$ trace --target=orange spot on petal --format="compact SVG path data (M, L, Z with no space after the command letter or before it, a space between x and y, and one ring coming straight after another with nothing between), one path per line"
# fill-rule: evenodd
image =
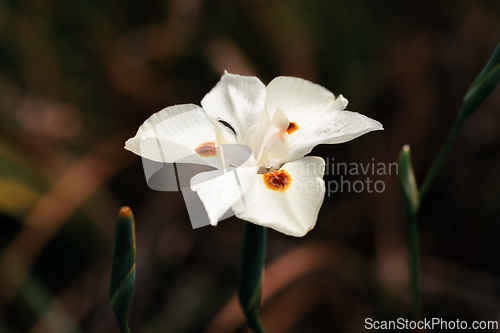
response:
M294 122L290 122L288 127L286 131L289 135L293 133L299 129L299 126Z
M287 190L291 183L292 179L289 173L285 170L278 170L276 171L267 173L263 175L263 180L267 188L271 190L276 191L282 192Z
M217 151L215 147L215 142L213 141L209 141L211 142L206 142L201 144L196 148L194 149L197 154L202 157L208 157L215 156L217 155Z

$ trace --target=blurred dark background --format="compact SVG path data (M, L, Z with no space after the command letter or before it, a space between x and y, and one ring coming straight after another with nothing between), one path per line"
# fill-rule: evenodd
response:
M500 3L496 1L457 1L223 0L122 1L0 0L0 332L118 332L108 301L114 220L121 205L129 205L135 213L137 233L137 277L129 320L132 332L244 332L244 320L234 300L243 222L233 217L216 226L192 230L181 193L152 191L146 185L140 158L123 149L124 143L151 114L170 104L198 103L225 71L257 76L265 83L282 74L312 80L349 99L349 108L382 122L386 131L368 134L347 144L316 147L312 154L344 163L394 163L403 144L411 144L418 181L422 181L446 135L460 105L462 96L500 41ZM394 174L372 176L386 185L383 193L333 193L325 199L316 228L300 240L269 230L268 257L264 287L263 320L269 332L361 332L366 316L380 321L409 317L407 225ZM456 320L500 320L500 223L500 93L498 88L465 125L451 154L424 203L420 220L424 316ZM345 175L351 182L367 176ZM338 176L326 176L327 181L339 180Z

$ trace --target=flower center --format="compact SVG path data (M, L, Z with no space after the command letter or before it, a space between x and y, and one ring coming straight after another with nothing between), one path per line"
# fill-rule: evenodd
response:
M278 170L273 172L269 172L263 175L263 180L267 188L271 190L276 191L282 192L287 190L291 183L291 177L289 173L285 170Z
M201 144L196 148L194 149L197 154L202 157L206 157L217 156L217 151L215 147L215 142L213 141L209 141L211 142L206 142Z
M293 133L299 129L299 126L294 122L290 122L286 131L289 135Z

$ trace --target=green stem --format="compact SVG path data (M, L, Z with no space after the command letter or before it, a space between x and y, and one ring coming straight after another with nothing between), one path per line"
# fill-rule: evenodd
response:
M411 310L414 320L418 320L420 317L421 300L420 299L420 259L419 238L419 234L417 220L417 212L409 213L409 218L410 226L409 230L410 248L410 266L411 274L410 278L411 294Z
M414 175L408 146L404 146L399 158L398 164L401 168L403 172L398 177L401 191L405 204L410 225L409 231L410 245L411 285L411 308L414 319L417 320L420 318L420 285L419 238L417 221L422 201L425 197L429 189L443 165L450 152L467 117L471 115L484 101L497 85L500 80L500 45L499 43L494 53L486 65L466 93L459 112L445 141L425 179L419 191Z
M423 183L420 188L419 195L419 202L421 202L427 193L430 187L440 170L451 150L457 138L461 128L465 120L465 118L458 117L455 121L441 149L430 170L425 178Z
M130 208L125 206L120 209L115 226L115 232L112 267L109 291L110 304L113 311L119 328L121 333L131 333L127 321L129 306L134 286L136 269L135 262L136 256L135 225L133 214Z
M240 304L247 319L249 327L256 333L266 333L260 321L260 305L262 277L266 254L267 232L267 228L246 221L243 237L240 275L237 293Z
M412 206L408 200L407 210L409 225L410 257L410 276L411 298L411 311L414 319L417 320L420 318L421 303L420 282L420 252L418 222L418 217L422 201L426 195L431 185L442 167L452 148L453 147L464 122L465 118L461 117L457 117L444 143L419 190L415 189L418 193L418 200Z

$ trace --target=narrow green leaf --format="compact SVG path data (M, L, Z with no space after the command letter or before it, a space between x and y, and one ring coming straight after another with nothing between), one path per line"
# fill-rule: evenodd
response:
M419 234L417 222L417 218L420 204L420 199L419 192L414 173L411 157L411 153L409 145L404 145L401 151L398 160L398 181L401 193L404 201L409 223L409 242L410 276L410 290L411 312L414 320L420 319L420 265Z
M263 328L259 317L260 313L261 287L263 271L266 253L267 233L267 228L246 221L243 239L240 275L237 293L239 301L250 327L254 332L259 333L265 332Z
M500 64L500 43L499 43L496 48L494 52L485 66L477 77L473 82L470 87L469 90L475 86L480 81L495 67L499 64Z
M419 192L415 177L412 163L411 158L411 153L409 145L405 145L402 149L399 156L398 161L398 180L400 188L405 204L406 208L409 213L414 214L418 212L419 206Z
M500 80L500 42L495 51L481 72L468 89L464 97L459 113L459 118L463 120L473 113L486 99L496 86Z
M109 292L110 303L115 315L119 328L122 333L131 333L127 323L127 318L130 300L132 295L135 279L135 267L136 249L134 220L132 212L129 207L122 207L119 213L116 221L115 230L112 270Z

